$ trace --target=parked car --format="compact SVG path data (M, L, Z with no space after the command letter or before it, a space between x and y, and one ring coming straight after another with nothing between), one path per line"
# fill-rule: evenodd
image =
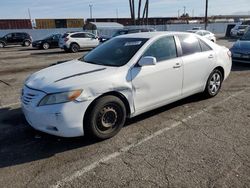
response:
M70 33L65 33L59 40L59 46L60 48L65 50L66 51L70 51L74 53L78 52L80 49L87 48L94 48L99 45L99 43L98 36L97 38L94 34L86 32L72 32Z
M34 41L32 44L33 47L36 48L42 49L46 50L50 48L58 48L59 46L59 39L61 36L61 34L54 34L52 35L51 35L41 40Z
M0 48L2 48L9 45L20 45L25 46L27 46L25 47L30 46L30 45L32 41L32 37L27 33L22 32L18 32L14 33L10 33L0 38Z
M237 25L233 28L232 29L230 33L230 34L232 37L236 37L243 36L248 26L249 25Z
M193 27L192 30L201 30L203 28L199 27Z
M234 43L233 47L230 49L232 53L233 62L248 63L250 63L250 29L248 29L248 30L243 37L239 39L236 43Z
M197 34L208 39L209 40L216 43L216 39L215 34L212 33L212 32L205 30L188 30L188 32Z
M119 30L112 35L111 37L103 36L99 37L100 42L104 42L114 37L122 35L135 33L148 32L152 32L157 31L153 28L141 28L137 29L123 29Z
M141 33L118 36L97 47L82 58L50 67L33 74L27 79L23 87L21 99L23 112L30 125L36 129L50 134L65 137L72 137L81 136L85 134L90 134L100 139L107 139L117 134L123 126L127 118L133 117L148 111L165 105L194 94L202 92L206 97L214 97L219 93L222 83L229 75L232 63L231 54L229 50L197 35L188 33L166 32L153 32L149 33Z

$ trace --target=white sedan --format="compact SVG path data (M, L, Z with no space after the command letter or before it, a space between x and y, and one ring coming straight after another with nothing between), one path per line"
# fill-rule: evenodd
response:
M186 32L194 33L206 38L207 39L211 41L216 43L216 39L215 34L211 33L210 31L204 30L189 30Z
M217 95L220 90L223 81L229 76L232 63L231 54L229 50L199 36L188 33L166 32L151 32L125 35L114 38L99 46L80 59L74 60L47 68L33 74L27 78L23 87L21 99L23 111L27 120L32 127L38 130L51 134L64 137L71 137L82 136L85 134L90 134L100 139L107 139L117 134L125 124L126 118L130 118L151 110L168 104L194 94L202 92L208 97L213 97Z

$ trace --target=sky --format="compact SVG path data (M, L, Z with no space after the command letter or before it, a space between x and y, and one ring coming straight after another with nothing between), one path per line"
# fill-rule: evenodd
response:
M113 17L117 18L117 12L119 18L124 17L130 17L129 8L129 0L1 0L0 5L1 9L0 14L0 19L6 19L29 18L28 9L29 7L32 19L39 18L85 18L85 19L90 17L89 4L93 5L93 17L96 18ZM191 15L198 16L203 16L205 11L205 0L150 0L149 17L167 17L178 16L178 9L181 15L184 11L184 6L186 7L186 11ZM241 14L250 14L250 0L209 0L209 15Z

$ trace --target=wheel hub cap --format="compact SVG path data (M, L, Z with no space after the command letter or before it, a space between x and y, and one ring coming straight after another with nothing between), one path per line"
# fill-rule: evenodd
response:
M215 73L211 78L209 85L210 92L213 94L217 93L218 89L219 90L221 83L221 79L219 74L217 73Z
M101 120L103 127L108 128L112 127L116 124L117 120L117 112L112 108L106 107L108 108L104 108L103 110L104 112L102 117Z

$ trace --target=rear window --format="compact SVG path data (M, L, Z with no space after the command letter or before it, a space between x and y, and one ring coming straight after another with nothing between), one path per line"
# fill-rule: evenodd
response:
M190 55L196 53L201 52L201 48L199 42L199 41L195 36L191 35L180 35L179 37L178 35L181 44L182 50L183 55Z

